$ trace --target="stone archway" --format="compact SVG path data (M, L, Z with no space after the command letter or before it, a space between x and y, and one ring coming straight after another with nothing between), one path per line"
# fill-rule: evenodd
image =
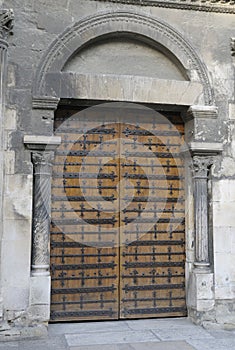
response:
M48 249L50 216L46 214L50 209L50 202L51 154L60 141L54 134L53 124L54 118L54 112L61 98L108 100L108 95L93 95L93 90L86 87L107 84L108 86L117 85L115 96L111 96L110 100L159 104L168 104L190 108L185 121L186 139L190 152L195 158L195 205L195 215L193 215L192 201L194 188L190 184L187 191L189 207L188 209L189 217L186 221L188 226L187 249L188 258L187 267L188 275L186 280L190 281L191 291L188 297L188 307L192 316L195 311L204 311L213 307L214 295L207 292L213 285L213 273L210 267L208 240L207 182L208 170L213 162L213 156L221 152L222 148L220 144L200 140L197 135L203 125L208 127L214 124L217 117L217 109L213 104L214 100L213 93L205 66L189 42L184 39L181 34L167 24L157 19L140 14L128 12L120 12L112 13L109 12L86 18L67 29L54 41L42 59L38 68L33 89L33 117L38 119L42 125L43 135L39 136L25 136L24 141L28 148L32 151L35 175L34 190L33 253L32 276L32 296L35 290L41 290L46 300L33 300L32 305L39 310L39 306L43 304L42 313L45 321L49 321L50 307L50 299L49 254ZM165 54L177 66L184 72L186 79L181 82L170 80L169 85L165 87L166 81L142 76L132 78L124 76L107 77L101 76L84 76L75 73L69 74L62 71L69 59L79 52L83 48L93 44L102 38L109 37L117 33L131 37L136 36L139 40L149 44ZM47 188L47 204L45 213L45 191L40 193L38 176L43 178L43 189ZM86 96L79 94L81 81L87 92ZM128 94L137 83L139 95ZM152 94L146 94L146 90L150 85ZM192 242L196 241L196 253L192 247ZM204 204L199 200L202 196L206 199ZM181 99L175 92L176 90L181 92ZM39 169L43 170L43 174L39 175ZM203 290L201 294L200 290L203 283ZM47 313L44 312L47 304ZM57 89L57 85L63 88ZM201 167L202 171L198 172Z
M180 63L191 81L202 83L203 89L203 100L200 104L213 105L213 93L205 67L198 55L189 42L177 31L166 23L154 18L148 17L142 14L127 12L106 12L90 17L86 18L67 29L53 42L41 61L38 68L33 89L33 95L36 97L46 95L45 86L48 74L61 72L67 61L77 52L83 47L100 38L115 33L125 33L131 36L139 36L142 41L150 42L157 48L161 48L172 60Z

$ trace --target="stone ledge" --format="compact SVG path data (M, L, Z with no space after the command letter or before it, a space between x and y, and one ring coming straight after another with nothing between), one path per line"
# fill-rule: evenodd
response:
M61 144L61 137L57 136L53 136L35 135L25 135L24 138L24 143L28 149L33 150L45 150L49 151L53 150L58 146Z

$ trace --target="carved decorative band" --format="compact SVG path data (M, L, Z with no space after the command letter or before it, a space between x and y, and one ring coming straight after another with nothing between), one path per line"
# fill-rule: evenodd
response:
M142 6L151 6L169 8L173 8L187 10L203 11L210 12L231 13L235 13L235 0L176 0L168 1L162 0L164 1L152 0L94 0L92 1L107 2L118 3L135 5Z

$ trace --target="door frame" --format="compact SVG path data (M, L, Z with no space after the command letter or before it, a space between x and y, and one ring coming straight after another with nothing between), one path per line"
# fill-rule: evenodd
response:
M50 46L39 64L33 89L32 98L32 115L36 126L40 128L40 134L35 128L34 135L24 135L24 141L25 145L32 155L34 181L33 190L34 208L33 206L31 289L30 295L39 296L31 298L29 302L31 310L38 314L41 322L48 322L50 317L50 294L49 253L48 249L49 237L50 207L50 191L41 191L41 183L45 184L44 188L50 189L52 159L54 150L60 142L60 138L54 136L53 127L54 113L60 100L67 97L81 100L76 86L81 76L76 74L66 75L62 71L65 64L81 47L91 45L102 37L107 38L122 30L129 37L138 36L140 41L149 42L155 47L164 51L168 57L176 63L188 78L188 82L178 83L174 81L165 82L169 88L162 89L161 95L156 88L158 84L162 88L163 82L155 78L137 77L133 80L135 85L138 81L139 92L138 97L127 93L131 85L134 89L133 81L125 76L115 76L107 81L110 88L118 81L122 83L116 91L111 100L151 104L165 108L178 108L185 111L185 123L186 141L190 156L185 165L188 172L186 194L186 275L187 305L189 316L197 322L202 322L203 316L214 307L215 299L213 290L214 284L213 257L210 251L213 244L208 222L209 217L208 184L210 170L216 159L223 149L223 145L210 139L206 130L216 126L218 110L214 103L213 93L205 64L201 60L189 41L184 38L177 30L155 17L147 16L142 13L124 12L105 12L85 18L64 31ZM105 91L94 97L94 89L105 84L102 76L87 77L84 83L93 87L84 98L88 100L101 100L110 101L110 96L105 95ZM152 96L146 95L146 85L154 87ZM65 81L59 90L52 88L59 82ZM180 98L174 91L184 91L187 85L186 92ZM207 200L203 208L200 200L202 196ZM202 138L198 139L197 134L201 132ZM202 251L202 245L207 248Z

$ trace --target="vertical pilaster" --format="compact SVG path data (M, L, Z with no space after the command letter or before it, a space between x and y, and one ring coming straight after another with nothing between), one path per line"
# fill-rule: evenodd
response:
M9 34L13 28L13 22L14 16L12 10L0 10L0 242L2 242L3 226L3 188L2 184L4 184L4 126L5 122L4 118L5 110L5 92L7 65L7 56L8 44L7 40ZM0 319L2 319L3 308L2 303L2 282L0 279ZM0 260L1 258L1 247L0 245ZM2 275L1 272L0 270L0 275Z

